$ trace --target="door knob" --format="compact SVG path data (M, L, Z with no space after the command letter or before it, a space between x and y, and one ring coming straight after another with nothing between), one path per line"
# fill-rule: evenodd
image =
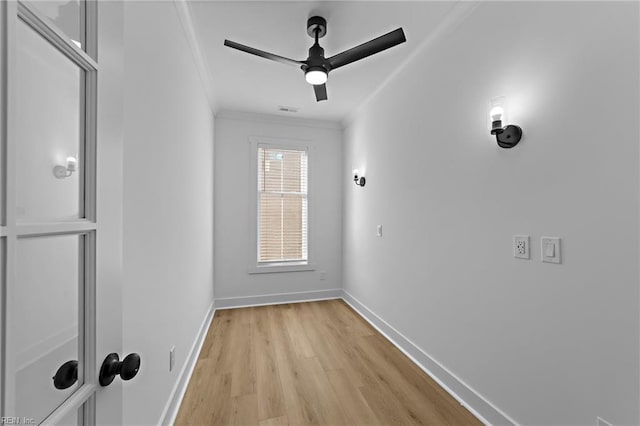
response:
M141 362L140 356L136 353L132 353L128 355L121 361L116 353L110 353L105 359L101 367L99 375L99 382L101 386L108 386L114 379L119 374L122 380L129 380L136 376L139 370Z
M74 360L66 362L58 369L53 377L54 385L55 388L60 390L69 388L77 381L78 373L78 361Z

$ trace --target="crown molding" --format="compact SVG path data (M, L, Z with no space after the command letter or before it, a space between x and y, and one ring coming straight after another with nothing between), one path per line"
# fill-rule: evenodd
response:
M225 119L248 121L284 125L295 127L306 127L326 129L337 130L343 130L343 125L339 122L305 118L285 117L276 115L250 112L226 110L220 110L215 115L216 119L220 118Z
M173 0L178 16L183 28L186 39L191 51L195 66L199 75L201 83L211 110L213 115L217 112L218 106L215 101L215 95L211 78L200 45L188 0Z

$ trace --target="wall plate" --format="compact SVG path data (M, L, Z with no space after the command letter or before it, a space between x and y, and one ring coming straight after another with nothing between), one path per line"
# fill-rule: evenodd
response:
M561 259L560 252L561 252L560 239L559 237L547 237L543 236L541 239L541 261L544 262L554 263L558 264L561 263Z
M513 257L523 259L530 259L530 237L527 235L513 235Z

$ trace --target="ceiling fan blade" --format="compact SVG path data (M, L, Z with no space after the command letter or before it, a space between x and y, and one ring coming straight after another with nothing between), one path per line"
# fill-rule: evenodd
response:
M313 85L316 98L317 102L321 101L326 100L328 99L327 95L326 84L321 84L323 85Z
M285 64L289 65L300 66L306 62L298 61L274 54L257 49L234 42L229 40L225 40L224 45L238 50L268 59Z
M406 37L401 27L395 30L360 45L328 58L332 70L348 64L385 50L402 43L406 41Z

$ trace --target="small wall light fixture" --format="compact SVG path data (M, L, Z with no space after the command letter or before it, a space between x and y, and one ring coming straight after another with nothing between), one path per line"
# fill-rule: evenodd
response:
M77 159L74 157L66 157L66 165L56 165L53 170L53 173L56 178L61 179L66 178L71 176L73 172L77 171Z
M353 172L353 179L356 185L363 187L365 186L366 182L366 181L365 177L361 175L358 169L354 169Z
M499 146L503 148L511 148L517 145L522 136L522 130L519 126L510 124L503 127L503 123L505 120L504 97L499 97L492 99L490 107L491 134L496 135L496 139Z

